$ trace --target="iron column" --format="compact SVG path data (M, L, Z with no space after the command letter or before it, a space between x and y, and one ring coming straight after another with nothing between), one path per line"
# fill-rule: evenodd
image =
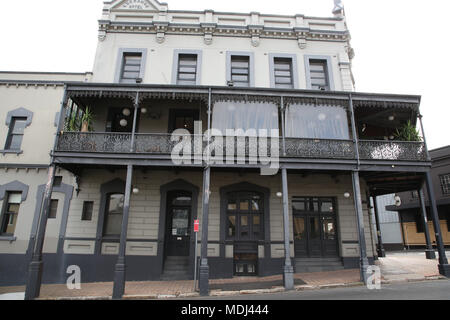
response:
M440 225L440 221L438 213L434 190L432 182L431 173L427 171L426 176L426 183L427 191L430 202L432 216L435 234L436 242L439 255L439 264L438 266L440 274L449 278L450 278L450 266L447 259L444 246Z
M423 224L426 242L426 248L425 252L426 254L426 258L431 260L436 258L435 252L432 245L428 225L427 217L427 213L423 189L419 189L421 190L418 190L419 199L421 207L421 213Z
M367 269L369 266L369 262L368 262L366 245L364 223L364 217L362 207L362 203L360 187L359 175L358 171L352 171L352 177L354 196L355 207L357 218L357 224L359 241L360 257L360 264L361 280L367 285L367 276L368 278Z
M282 181L283 203L283 212L284 234L285 258L285 264L283 270L283 276L284 286L286 290L294 290L294 279L293 277L294 273L294 269L292 265L291 258L290 248L289 217L288 187L287 172L287 168L282 168Z
M43 204L40 213L37 236L28 270L28 276L25 295L25 300L31 300L39 297L43 271L43 264L42 253L45 237L45 233L48 216L50 212L50 205L56 168L57 167L53 164L49 167L48 174L47 183L45 187Z
M382 239L381 228L379 219L379 215L377 201L377 197L375 196L371 198L373 198L374 205L375 221L376 219L377 236L378 242L377 249L378 257L386 257L386 254L384 248Z
M118 260L115 266L114 280L113 293L113 299L121 299L125 291L126 262L126 244L128 227L129 213L132 183L133 165L127 165L127 173L125 191L125 195L123 211L123 215L120 240Z

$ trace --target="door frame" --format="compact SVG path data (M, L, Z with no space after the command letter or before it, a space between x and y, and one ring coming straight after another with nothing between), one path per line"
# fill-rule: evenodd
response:
M176 208L177 209L186 209L189 211L188 218L188 229L191 229L188 236L189 237L188 242L189 243L191 239L192 229L192 224L193 226L192 219L192 192L183 190L174 190L168 192L168 195L173 193L174 194L178 193L176 192L189 194L191 198L191 204L189 207L188 205L180 206L173 205L168 203L166 207L166 225L164 245L164 259L166 259L168 255L167 252L168 252L169 238L171 236L170 231L168 228L170 224L171 215L168 213L170 213L172 209ZM173 197L171 196L172 197L167 197L167 201L168 201ZM190 244L189 247L189 255L190 253Z
M307 235L306 244L308 253L308 257L299 257L296 255L295 242L295 236L294 239L294 258L316 258L311 256L309 240L309 227L310 223L307 218L315 215L319 217L320 228L321 256L317 258L327 258L327 256L324 256L324 244L322 222L320 218L323 216L319 213L314 213L314 211L306 211L296 214L292 204L292 219L294 220L295 216L302 216L305 220L305 228ZM333 204L334 212L334 218L336 234L336 257L341 257L340 246L340 234L339 221L338 202L336 197L318 196L298 196L291 198L293 203L297 198L314 199L312 198L323 199L331 199ZM295 235L295 225L293 222L293 235Z
M226 258L226 245L234 245L234 240L227 240L226 236L227 232L226 228L227 224L227 208L228 194L232 192L255 192L263 195L264 197L263 223L264 235L264 239L256 242L259 246L264 246L264 258L258 258L257 275L260 276L264 275L270 267L268 262L271 260L271 243L270 214L270 189L247 182L243 182L231 185L220 188L220 258L227 262L227 266L234 267L233 258ZM230 272L226 271L227 274L231 276L235 273L231 268Z
M157 253L158 265L160 270L160 274L162 274L163 270L165 254L165 237L167 218L167 197L169 192L174 191L184 191L191 192L192 196L191 215L191 219L199 218L198 211L198 204L199 188L183 179L177 179L160 187L160 209L158 235L158 249ZM190 233L189 246L190 250L189 257L189 274L191 274L193 279L194 273L194 268L195 236L193 230ZM193 223L191 223L191 230L193 227Z

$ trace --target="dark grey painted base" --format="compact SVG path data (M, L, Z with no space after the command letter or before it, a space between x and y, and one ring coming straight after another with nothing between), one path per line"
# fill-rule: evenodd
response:
M404 244L402 243L398 243L386 244L387 243L383 244L384 248L386 252L393 251L399 251L404 250Z
M113 255L109 256L103 255L68 255L44 254L43 259L44 264L43 281L44 284L51 284L66 283L67 279L70 275L66 273L67 268L72 265L76 265L80 267L81 271L81 280L83 283L102 282L108 282L113 281L114 277L115 265L117 262L117 256ZM12 286L25 285L27 280L29 258L25 255L2 254L0 257L0 286ZM163 271L160 263L160 257L149 257L127 256L126 261L126 281L151 281L160 280ZM210 279L225 279L233 277L233 258L209 258L208 263L210 270ZM280 258L272 259L267 258L259 260L258 267L258 276L262 277L283 274L284 259ZM355 269L359 268L359 258L343 258L344 269ZM370 257L368 262L374 265L374 258Z
M81 280L83 283L96 282L106 282L113 281L114 277L114 269L117 262L117 256L83 255L65 255L61 256L54 254L44 254L43 259L43 276L42 283L48 284L66 283L67 279L70 275L66 273L67 268L72 265L76 265L80 267L81 271ZM10 286L25 285L27 279L29 259L26 255L1 254L0 257L0 286ZM159 258L153 257L127 256L126 261L127 268L126 273L126 281L135 281L159 280L162 272L158 262Z
M347 258L349 257L344 257L343 259L342 257L343 264L345 269L356 269L360 268L360 259L359 257L355 257ZM370 265L374 265L375 263L375 257L368 257L368 260Z
M439 264L438 266L440 274L448 278L450 278L450 264Z

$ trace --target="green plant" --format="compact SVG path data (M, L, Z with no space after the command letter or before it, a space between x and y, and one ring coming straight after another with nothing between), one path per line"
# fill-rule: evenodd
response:
M82 117L81 121L82 125L87 131L91 131L93 130L92 125L92 121L93 123L94 116L92 112L89 107L86 107L86 108Z
M73 111L70 118L68 119L67 126L67 131L72 132L79 131L80 125L79 121L78 120L78 115L76 111Z
M414 125L412 125L411 121L409 121L401 127L396 129L396 131L394 135L395 139L401 141L406 141L417 142L422 141L419 132Z

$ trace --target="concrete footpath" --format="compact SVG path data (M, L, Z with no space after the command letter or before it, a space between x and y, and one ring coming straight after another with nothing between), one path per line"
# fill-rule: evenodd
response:
M426 260L423 252L400 252L396 253L388 253L387 257L379 259L376 263L380 268L382 276L382 284L388 284L402 282L409 282L444 279L438 272L438 260ZM200 296L194 289L194 281L152 281L150 282L127 282L124 299L158 299L191 298ZM236 296L244 294L258 294L284 292L281 275L261 278L249 277L240 277L231 279L215 280L210 280L211 296ZM306 273L295 274L295 290L299 291L306 290L315 290L329 288L340 288L362 286L359 269L352 269L328 272ZM105 282L101 283L89 283L81 284L81 290L69 290L66 285L42 285L40 299L49 300L92 300L96 299L101 300L111 299L113 287L113 282ZM23 300L25 288L21 287L0 287L0 300Z

